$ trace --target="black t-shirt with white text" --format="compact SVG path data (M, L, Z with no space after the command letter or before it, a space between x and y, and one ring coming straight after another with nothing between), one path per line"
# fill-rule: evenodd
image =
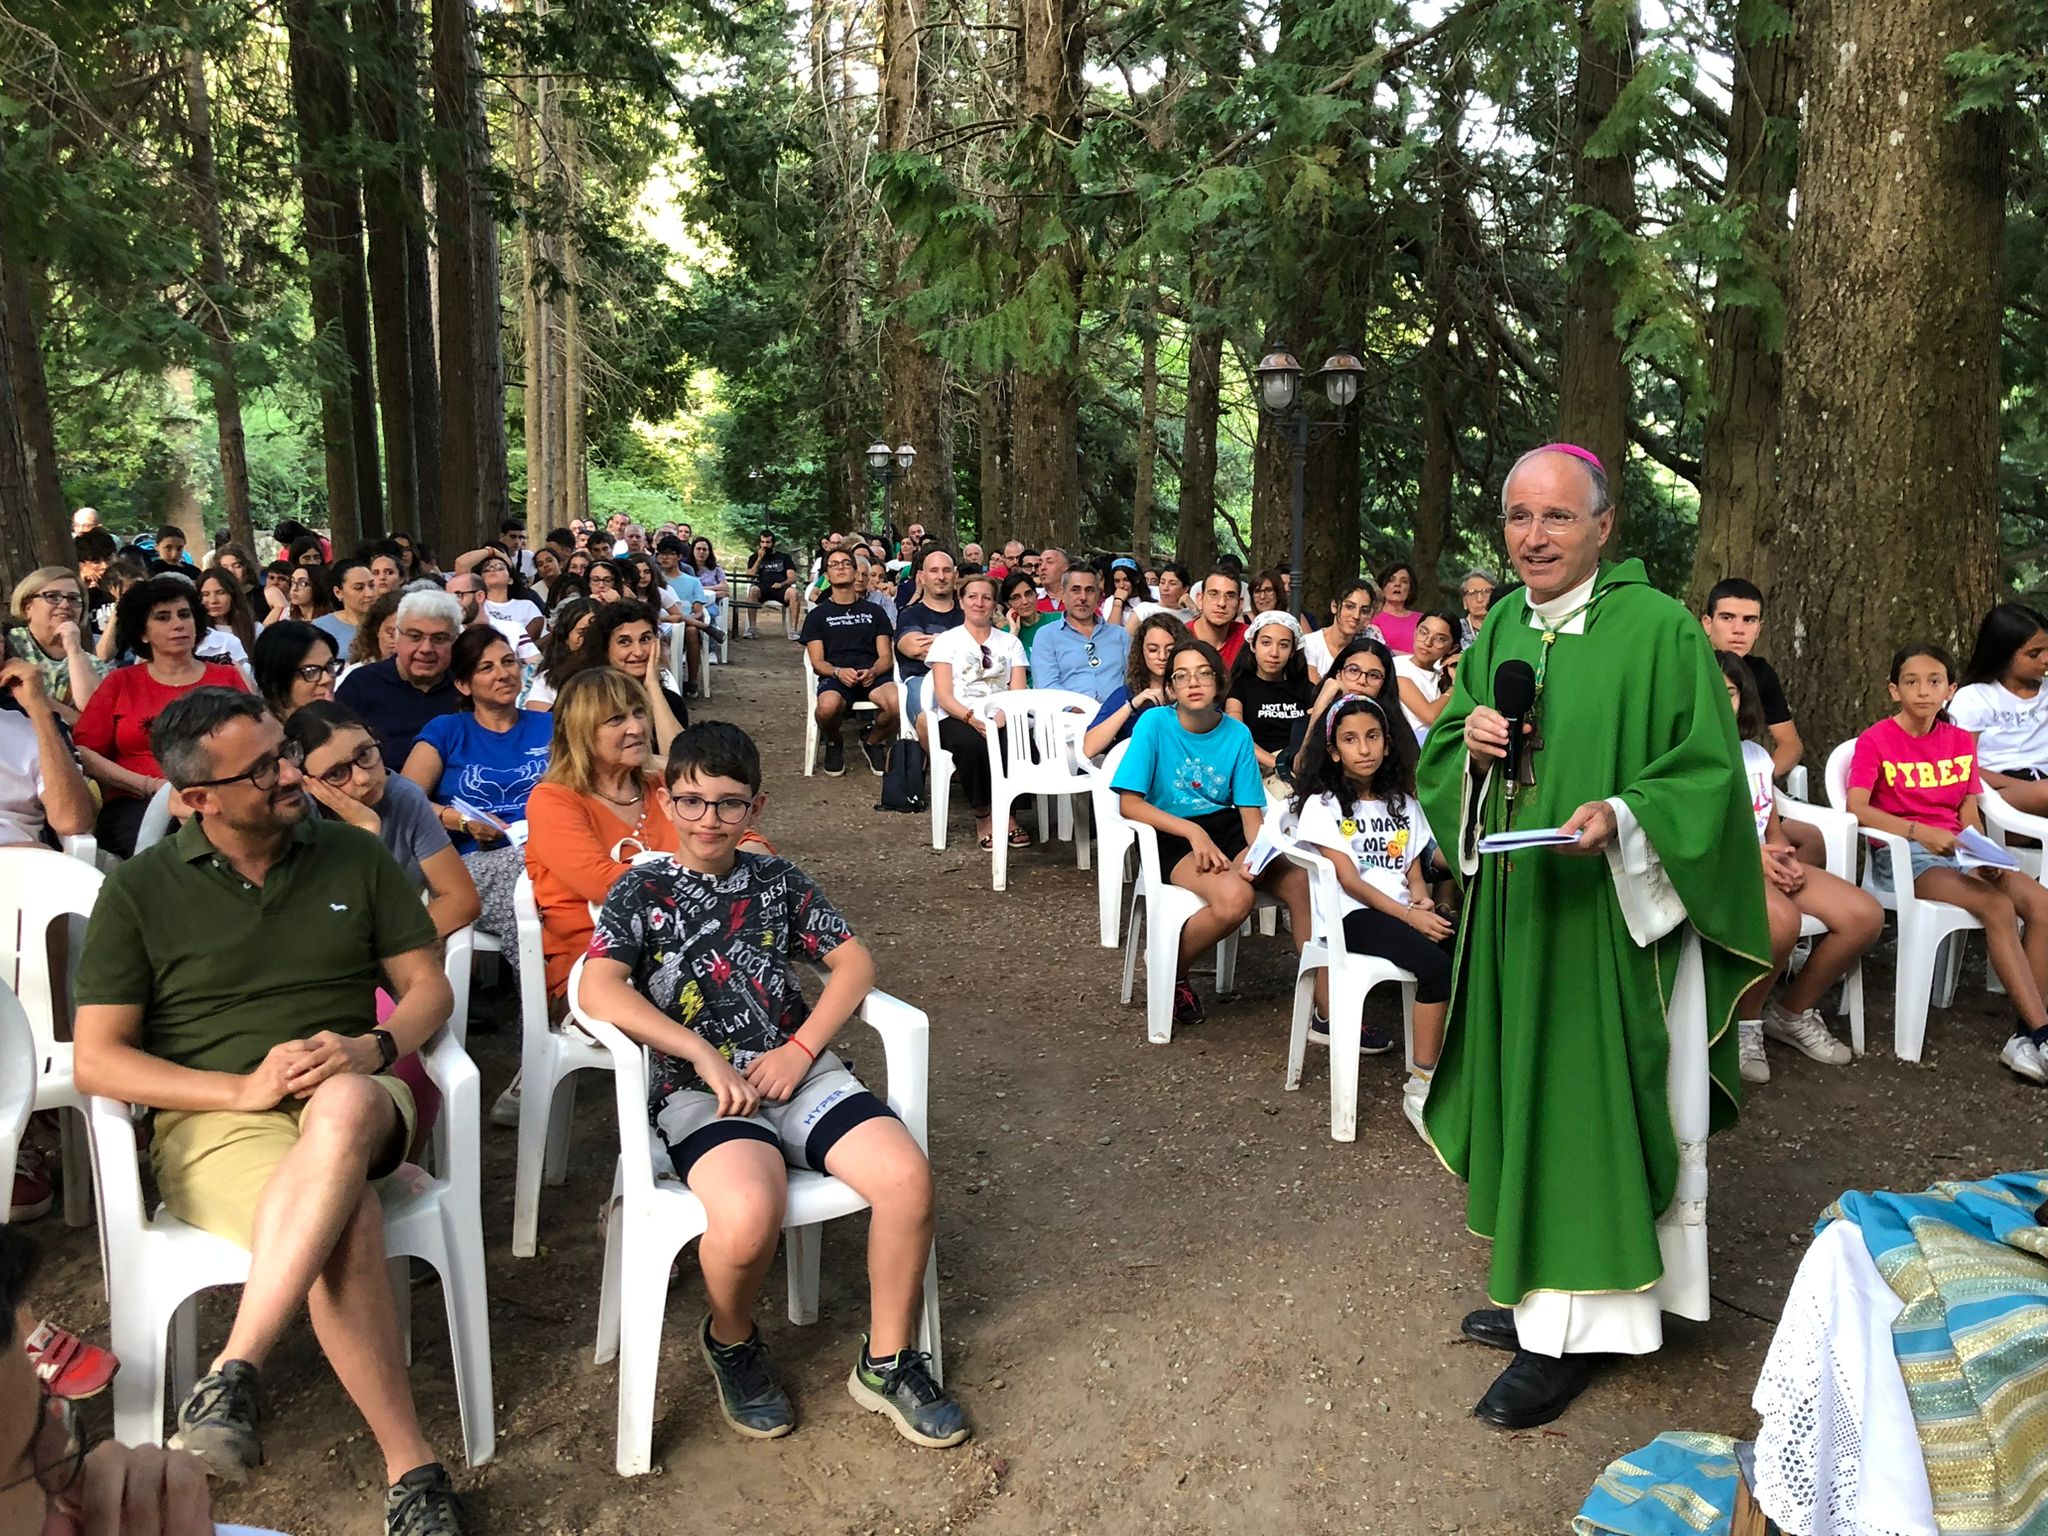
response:
M792 578L794 566L790 556L778 550L761 558L756 569L755 580L765 593L787 585Z
M1304 680L1298 687L1284 680L1269 684L1253 672L1232 684L1231 696L1239 705L1256 747L1271 754L1286 754L1298 729L1298 723L1306 719L1314 695Z
M806 618L800 635L804 643L821 642L826 665L831 668L863 669L875 666L878 660L877 637L891 637L893 627L880 607L862 597L846 604L836 601L828 594L817 602Z

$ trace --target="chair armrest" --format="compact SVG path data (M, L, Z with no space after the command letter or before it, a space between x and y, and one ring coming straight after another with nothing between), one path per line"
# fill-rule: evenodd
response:
M441 1120L447 1154L447 1165L439 1172L451 1188L464 1198L481 1197L481 1074L449 1026L436 1031L417 1054L424 1071L442 1094Z
M78 859L93 867L97 867L98 844L96 838L92 833L67 836L61 839L63 851L68 855Z
M2048 847L2048 818L2019 811L2003 798L1994 787L1983 785L1979 797L1979 808L1986 827L1998 835L1995 840L2003 842L2007 837L2020 836L2033 839Z
M135 1122L126 1103L95 1095L87 1100L86 1114L89 1144L102 1234L143 1231L149 1216L144 1204L140 1181Z
M1280 847L1280 855L1306 872L1310 879L1313 937L1324 939L1333 962L1347 956L1341 918L1342 892L1334 867L1327 857L1314 849L1291 843Z
M611 1055L621 1163L625 1186L630 1190L651 1191L656 1183L647 1117L648 1079L644 1049L610 1022L591 1016L581 1005L580 988L585 961L579 956L572 969L566 988L570 1015L581 1028Z
M1856 879L1855 840L1858 824L1852 815L1825 807L1815 806L1781 793L1776 801L1781 817L1810 825L1821 833L1826 856L1826 868L1831 874L1854 883Z
M1885 848L1888 852L1892 877L1892 887L1899 911L1903 915L1910 904L1918 900L1910 874L1911 869L1910 844L1906 838L1898 834L1880 831L1859 824L1859 830L1868 843Z
M888 1102L922 1149L928 1150L929 1066L930 1023L926 1013L885 992L871 989L860 1010L860 1017L877 1034L883 1046L888 1080Z

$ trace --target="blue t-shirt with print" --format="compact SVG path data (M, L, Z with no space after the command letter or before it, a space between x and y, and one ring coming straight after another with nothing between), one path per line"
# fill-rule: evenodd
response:
M1181 726L1178 709L1168 706L1145 710L1132 728L1129 744L1111 783L1115 789L1140 794L1148 803L1170 815L1190 820L1235 807L1264 808L1266 797L1251 735L1244 723L1221 713L1213 729L1198 734Z
M439 804L451 805L458 799L471 808L489 813L508 823L524 819L527 797L546 771L554 726L549 713L520 709L512 729L502 733L489 730L468 710L438 717L422 727L417 740L432 747L442 759L443 771L431 797ZM454 838L456 849L466 855L478 846L472 838Z

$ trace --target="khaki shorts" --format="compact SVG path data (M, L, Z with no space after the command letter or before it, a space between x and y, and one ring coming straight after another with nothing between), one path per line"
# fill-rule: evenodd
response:
M156 1115L151 1160L165 1207L180 1220L250 1250L257 1206L270 1177L299 1141L301 1116L308 1101L291 1100L267 1111L159 1111ZM414 1133L417 1111L411 1089L397 1077L378 1075L371 1079L391 1095L400 1123L388 1145L371 1164L372 1182L398 1171Z

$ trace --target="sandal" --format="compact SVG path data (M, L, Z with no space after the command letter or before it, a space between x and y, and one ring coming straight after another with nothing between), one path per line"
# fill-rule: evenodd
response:
M1013 848L1026 848L1032 846L1032 839L1029 833L1017 826L1013 825L1010 830L1008 838L1009 846Z
M979 846L982 851L992 851L993 847L993 836L990 834L984 834L979 839Z

